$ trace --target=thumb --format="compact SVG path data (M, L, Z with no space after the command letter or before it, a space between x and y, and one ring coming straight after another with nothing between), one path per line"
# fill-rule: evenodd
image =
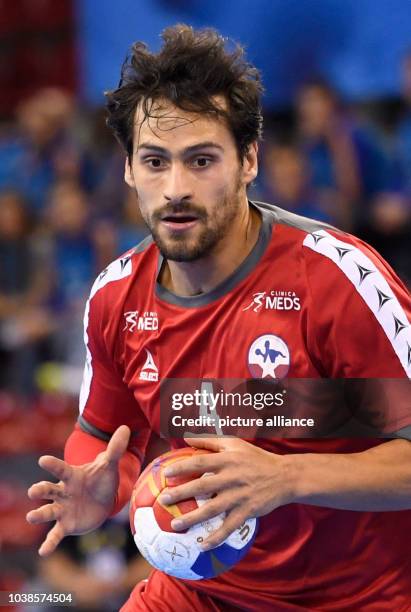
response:
M105 450L106 457L105 457L108 462L118 462L126 451L129 441L131 433L129 428L125 425L121 425L113 434L108 444L106 451Z
M223 436L206 437L202 437L200 433L200 436L192 437L184 437L184 441L189 445L196 448L210 450L216 452L222 451L231 448L235 438L227 437Z

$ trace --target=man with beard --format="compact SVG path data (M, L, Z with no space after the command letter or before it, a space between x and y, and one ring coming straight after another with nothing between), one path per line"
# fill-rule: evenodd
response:
M65 535L93 530L128 501L152 432L160 432L159 384L162 379L259 378L269 382L281 378L406 378L411 375L411 299L398 277L372 249L354 237L329 226L297 216L268 204L248 202L247 188L257 174L257 144L261 133L260 82L257 71L245 61L241 48L227 51L222 37L212 30L194 31L185 25L166 29L163 48L155 55L138 42L123 69L119 88L108 93L109 124L126 149L125 180L136 192L141 212L152 235L109 266L94 283L85 312L86 364L80 398L80 418L65 447L65 461L45 455L39 464L60 479L58 483L42 482L30 487L30 498L52 501L27 515L31 523L56 522L38 552L49 556ZM148 581L138 585L122 610L186 611L243 609L248 611L405 609L410 600L411 569L406 539L411 531L411 413L408 407L386 423L392 439L257 439L252 443L237 438L189 438L185 443L217 452L174 463L174 474L213 473L164 492L160 501L166 505L192 496L210 495L210 502L172 522L176 532L226 511L225 522L204 543L205 548L216 547L248 517L262 517L254 546L238 566L214 579L187 583L154 570ZM266 297L292 295L292 309L281 308L283 302ZM259 296L258 308L248 308L254 296ZM276 353L275 364L263 357Z

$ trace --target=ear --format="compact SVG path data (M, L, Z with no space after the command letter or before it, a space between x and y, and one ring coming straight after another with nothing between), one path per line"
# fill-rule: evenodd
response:
M254 142L249 145L248 150L243 159L242 168L243 181L245 185L249 185L256 177L258 173L258 142Z
M135 189L135 184L134 177L131 164L128 156L127 155L125 162L125 164L124 179L127 185L133 189Z

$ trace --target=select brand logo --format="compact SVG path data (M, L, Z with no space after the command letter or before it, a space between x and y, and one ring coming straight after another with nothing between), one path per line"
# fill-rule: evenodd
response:
M155 363L153 357L151 353L148 349L145 349L146 355L146 360L141 370L139 377L140 380L143 380L157 382L159 374L158 373L158 368Z

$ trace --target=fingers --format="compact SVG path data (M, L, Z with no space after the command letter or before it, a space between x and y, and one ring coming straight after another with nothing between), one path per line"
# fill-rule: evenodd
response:
M204 474L203 477L196 479L178 486L168 488L163 491L158 499L160 503L167 505L173 504L179 501L189 499L193 497L206 497L223 489L226 485L225 481L213 475Z
M58 522L49 532L45 540L42 544L39 549L39 555L43 557L47 556L53 552L56 548L65 535L64 529L62 527Z
M31 486L28 491L28 497L33 500L37 501L45 499L50 500L57 500L66 497L66 494L62 485L45 481L41 481L43 482L36 483Z
M126 451L129 442L130 436L130 430L126 425L122 425L115 431L110 440L108 444L107 448L105 452L105 457L108 462L118 462Z
M57 520L61 517L62 509L60 505L56 503L51 503L31 511L26 515L26 520L31 524L40 524L46 522Z
M64 482L69 480L73 472L73 468L68 464L64 461L53 456L46 456L48 455L40 457L39 462L40 467L48 471L60 480Z
M198 454L186 459L182 459L165 468L164 473L165 477L170 477L194 474L200 474L206 472L213 472L220 468L225 464L220 455L216 453L217 454Z
M176 531L184 530L194 525L210 519L221 513L231 509L233 505L229 494L222 494L208 501L195 510L175 519L171 520L171 527Z
M229 512L224 521L222 526L214 531L201 545L204 550L208 550L216 547L223 543L227 539L229 535L242 526L248 517L244 515L244 511L240 507L236 507L230 512Z
M205 449L217 452L223 450L228 447L226 446L227 440L225 437L216 436L214 437L204 437L200 434L199 436L194 436L184 437L184 441L191 446L197 448Z

